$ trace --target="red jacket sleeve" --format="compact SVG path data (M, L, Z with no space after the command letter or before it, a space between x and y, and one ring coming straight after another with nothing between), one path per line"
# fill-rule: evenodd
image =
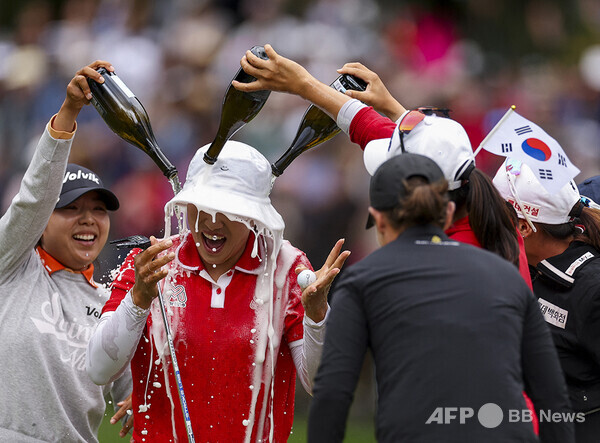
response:
M386 117L380 115L371 107L360 109L351 121L349 133L351 141L358 144L364 150L368 142L379 139L390 138L395 130L396 126L395 122Z
M302 291L297 283L297 276L295 272L296 267L302 264L312 271L313 269L306 255L302 253L291 267L287 276L289 287L289 297L285 315L284 334L287 342L290 343L303 338L303 318L305 314L301 299Z
M135 276L134 259L136 255L142 251L140 248L133 248L125 259L119 270L118 274L110 286L111 290L111 295L109 299L105 304L102 310L102 314L116 310L119 305L127 293L133 286L135 282Z

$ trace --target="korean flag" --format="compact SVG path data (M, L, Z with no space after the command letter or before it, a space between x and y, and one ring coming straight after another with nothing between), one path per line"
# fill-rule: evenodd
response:
M561 188L578 174L580 170L572 164L557 141L548 135L545 131L535 124L524 118L514 111L512 106L506 114L482 142L480 147L492 153L502 156L518 159L529 166L533 171L539 181L549 193L553 194L558 192Z

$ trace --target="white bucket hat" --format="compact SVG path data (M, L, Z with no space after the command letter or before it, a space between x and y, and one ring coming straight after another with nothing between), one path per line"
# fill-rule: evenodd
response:
M467 134L462 125L452 119L435 115L425 115L422 121L407 133L401 134L399 128L405 116L410 112L422 112L420 111L406 111L398 120L398 124L391 138L386 139L374 140L368 143L364 151L364 159L365 167L372 176L379 165L389 158L402 154L401 137L403 137L402 143L406 152L424 155L435 161L442 170L451 190L461 187L461 180L466 178L465 174L471 165L475 166L475 160L472 148Z
M253 221L260 230L267 229L273 235L277 232L283 232L285 225L281 216L272 205L269 197L271 190L271 164L259 151L244 143L230 140L226 142L214 165L207 164L202 158L210 145L206 145L197 151L190 163L183 189L165 205L165 214L172 214L175 205L194 204L199 210L214 214L221 212L230 217Z
M573 180L562 187L558 193L550 194L541 184L529 166L516 159L507 158L495 175L493 182L502 197L514 207L519 217L528 221L535 231L531 221L554 225L566 223L572 220L571 212L581 197Z

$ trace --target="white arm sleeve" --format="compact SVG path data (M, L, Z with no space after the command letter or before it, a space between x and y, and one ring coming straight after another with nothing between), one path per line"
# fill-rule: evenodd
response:
M321 322L316 323L305 315L303 322L304 336L302 340L295 341L289 344L290 349L297 373L302 385L308 393L312 395L312 389L315 376L320 363L324 342L326 327L326 323L330 310L329 305L325 317Z
M344 103L344 104L340 109L337 115L336 123L339 128L345 133L349 136L350 125L353 119L359 111L368 106L356 99L352 99Z
M104 385L116 379L127 367L136 349L145 326L150 309L143 309L133 304L130 290L115 311L103 314L88 344L86 356L86 369L93 382L99 385Z

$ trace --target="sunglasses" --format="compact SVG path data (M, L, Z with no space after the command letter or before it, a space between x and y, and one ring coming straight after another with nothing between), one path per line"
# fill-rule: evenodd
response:
M410 133L426 116L435 115L446 118L450 118L449 114L451 110L446 108L424 107L420 107L406 113L399 123L398 126L398 130L400 137L400 144L402 153L406 152L403 141L404 135Z

